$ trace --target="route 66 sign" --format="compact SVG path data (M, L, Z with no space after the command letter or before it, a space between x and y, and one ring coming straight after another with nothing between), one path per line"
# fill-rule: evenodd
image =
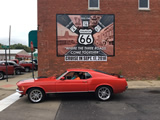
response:
M81 44L86 45L93 44L94 40L92 34L92 30L90 29L80 29L79 32L80 33L78 39L78 43Z

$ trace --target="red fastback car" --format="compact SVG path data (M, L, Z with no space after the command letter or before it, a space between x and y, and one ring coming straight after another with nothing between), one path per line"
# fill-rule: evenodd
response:
M98 70L86 69L68 69L68 70L58 77L41 77L34 79L23 80L18 82L17 83L18 88L17 89L17 93L18 91L21 95L25 95L28 94L28 98L31 102L36 103L40 102L43 100L44 100L46 94L53 93L64 93L83 92L95 92L96 97L99 99L104 101L109 99L113 93L120 93L126 90L128 86L127 85L126 79L122 76L110 74Z

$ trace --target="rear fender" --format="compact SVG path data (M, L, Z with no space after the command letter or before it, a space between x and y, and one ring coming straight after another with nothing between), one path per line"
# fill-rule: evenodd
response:
M111 87L113 93L114 93L114 89L112 85L105 83L101 83L103 84L98 84L95 88L95 92L97 88L101 86L107 86Z

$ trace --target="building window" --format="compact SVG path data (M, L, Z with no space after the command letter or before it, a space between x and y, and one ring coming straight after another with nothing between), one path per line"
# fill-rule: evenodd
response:
M88 0L88 9L91 10L99 10L100 8L100 0Z
M139 10L149 10L149 0L139 0Z

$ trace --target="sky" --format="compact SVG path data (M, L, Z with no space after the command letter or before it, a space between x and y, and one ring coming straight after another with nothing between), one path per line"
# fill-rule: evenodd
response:
M11 44L15 44L20 43L28 46L28 33L32 30L37 30L37 0L0 0L0 43L5 44L3 45L8 45L9 43L9 27L11 24Z

